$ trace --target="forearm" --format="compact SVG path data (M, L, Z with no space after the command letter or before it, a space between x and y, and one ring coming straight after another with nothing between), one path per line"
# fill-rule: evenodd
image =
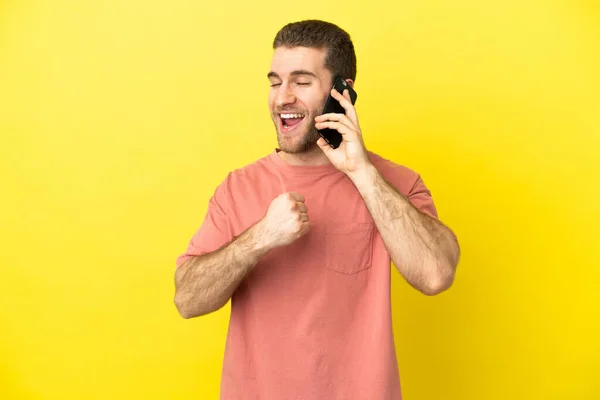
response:
M429 295L436 294L448 288L453 282L455 270L459 255L459 247L454 235L447 227L437 220L421 212L412 205L408 199L391 186L375 168L371 166L362 172L350 177L361 194L370 213L381 235L392 260L407 282L420 291Z
M181 315L185 318L197 317L217 310L226 304L243 279L269 249L261 240L261 224L260 222L244 232L228 245L211 253L189 259L177 269L175 276L176 290L175 303Z

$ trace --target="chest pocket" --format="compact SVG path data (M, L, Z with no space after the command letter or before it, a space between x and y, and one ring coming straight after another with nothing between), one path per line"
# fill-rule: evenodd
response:
M360 223L352 222L341 225L325 227L325 265L328 269L345 274L355 274L361 271L371 268L372 264L373 247L375 228L374 223Z

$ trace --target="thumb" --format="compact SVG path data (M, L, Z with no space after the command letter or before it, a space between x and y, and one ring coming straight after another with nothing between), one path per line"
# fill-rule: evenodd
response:
M317 140L317 144L325 154L326 154L333 149L331 147L322 137Z

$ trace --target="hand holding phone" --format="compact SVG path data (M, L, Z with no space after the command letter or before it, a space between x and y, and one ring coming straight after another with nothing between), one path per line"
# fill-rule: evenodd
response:
M337 130L329 128L318 130L318 131L321 136L333 149L338 148L342 141L342 135ZM343 77L339 76L334 79L334 81L332 89L336 89L339 93L343 95L344 90L348 89L351 98L351 102L354 106L357 98L357 94L351 86L347 83ZM322 114L336 113L341 114L345 114L345 110L338 101L329 94L328 98L324 107Z

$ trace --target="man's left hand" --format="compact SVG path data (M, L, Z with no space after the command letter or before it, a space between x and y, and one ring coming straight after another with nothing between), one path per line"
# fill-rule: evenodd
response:
M315 119L317 129L331 128L337 130L342 136L342 141L340 145L337 149L332 148L322 137L316 142L334 166L339 170L350 176L362 172L371 165L366 150L359 125L356 111L351 101L348 90L344 90L343 96L337 90L332 89L331 94L340 104L346 112L346 114L341 114L331 113L318 116Z

